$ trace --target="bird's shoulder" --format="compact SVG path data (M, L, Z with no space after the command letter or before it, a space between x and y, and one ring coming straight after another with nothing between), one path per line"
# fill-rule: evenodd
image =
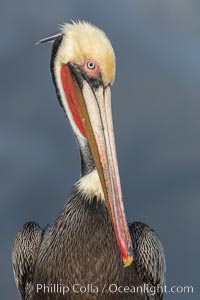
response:
M165 257L163 246L158 236L154 230L149 226L143 223L139 222L133 222L129 227L130 232L133 242L134 247L135 263L136 268L139 278L150 288L156 292L154 296L149 295L149 299L153 299L159 300L163 299L163 288L165 281L165 274L166 270Z
M15 239L13 246L12 253L12 260L14 276L17 287L21 297L21 299L29 299L27 295L31 292L33 274L36 260L38 251L42 240L43 232L42 228L38 224L34 222L26 222L21 228L18 232Z

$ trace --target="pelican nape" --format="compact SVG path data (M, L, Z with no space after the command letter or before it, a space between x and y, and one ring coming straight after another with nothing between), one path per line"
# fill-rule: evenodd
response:
M63 25L60 33L39 42L54 41L51 58L51 72L58 98L69 120L78 143L81 159L81 178L75 185L67 202L53 224L44 229L34 222L28 222L19 231L15 240L12 256L14 276L22 300L99 299L127 299L156 300L163 299L162 287L164 283L165 271L165 258L162 245L156 234L149 226L142 223L136 222L128 226L125 216L120 183L113 130L111 107L111 95L110 91L115 75L115 55L110 42L105 33L96 27L86 22L79 22ZM84 293L77 291L78 286L86 286L88 285L95 287L95 291L87 289ZM54 288L56 284L60 287L68 286L69 290L65 294ZM111 284L119 288L114 293L111 289Z

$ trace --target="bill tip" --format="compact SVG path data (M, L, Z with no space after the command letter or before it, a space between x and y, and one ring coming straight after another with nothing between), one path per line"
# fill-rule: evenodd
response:
M123 258L123 261L124 267L128 267L132 264L133 260L133 254L132 256L128 256L125 258Z

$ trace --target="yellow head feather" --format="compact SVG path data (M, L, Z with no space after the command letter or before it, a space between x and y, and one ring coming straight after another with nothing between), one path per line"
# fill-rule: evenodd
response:
M66 24L62 25L61 29L63 36L62 42L59 48L56 59L59 64L65 64L69 62L73 62L82 65L84 62L85 58L91 59L95 60L98 64L100 68L104 84L113 83L115 76L115 56L114 51L110 42L108 38L104 32L98 28L86 22L73 22L73 24Z

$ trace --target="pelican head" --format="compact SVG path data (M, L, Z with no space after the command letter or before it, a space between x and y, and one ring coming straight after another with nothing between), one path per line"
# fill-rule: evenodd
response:
M54 36L40 41L45 42L50 40L54 40L51 62L51 70L58 97L63 108L70 122L78 141L81 152L81 157L86 161L88 165L86 174L90 172L95 168L98 174L105 201L112 221L117 243L123 259L124 265L128 266L132 263L133 257L132 243L124 211L124 210L117 159L115 147L115 143L112 120L111 103L111 92L110 90L115 78L115 55L111 44L105 33L96 27L86 22L76 22L78 23L64 24L61 28L61 32Z

